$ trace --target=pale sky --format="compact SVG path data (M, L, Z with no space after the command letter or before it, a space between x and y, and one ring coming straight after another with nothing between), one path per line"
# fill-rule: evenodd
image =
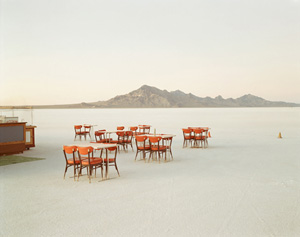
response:
M35 0L0 0L1 17L0 42L0 105L25 105L60 104L101 101L130 92L145 84L170 91L179 89L186 93L191 93L201 97L221 95L225 98L236 98L249 93L274 101L283 101L300 103L300 0L161 0Z

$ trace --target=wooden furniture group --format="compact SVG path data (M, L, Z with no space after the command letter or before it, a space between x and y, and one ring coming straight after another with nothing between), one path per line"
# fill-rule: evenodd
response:
M209 128L207 127L187 127L189 128L184 128L182 129L183 133L183 137L184 139L183 143L183 147L187 147L189 145L190 147L199 148L207 148L208 146L208 134Z
M73 167L74 177L74 182L77 175L77 182L82 174L82 170L86 168L90 184L93 172L94 171L96 178L96 172L97 168L101 168L101 175L103 181L103 166L106 166L105 178L109 180L109 166L114 166L119 176L120 176L119 171L117 165L117 145L112 143L111 144L103 143L83 143L79 144L75 144L63 146L63 151L66 163L64 175L64 178L69 167ZM100 154L97 156L95 151L100 151Z
M145 134L143 135L139 135L135 136L136 146L137 151L136 152L135 161L138 155L138 154L142 155L142 159L146 160L146 154L149 154L148 163L152 158L152 160L156 159L160 162L161 157L163 158L164 155L165 161L167 161L167 153L169 153L171 158L173 159L172 151L171 149L173 137L176 135L168 134Z
M80 138L80 141L83 136L86 141L86 138L88 135L91 140L91 135L92 125L89 125L85 124L83 125L74 125L74 129L75 133L74 141L75 141L77 136L78 137Z
M135 161L139 153L146 162L147 158L146 155L149 154L148 159L149 163L151 159L160 162L161 158L167 159L167 154L173 159L172 149L171 151L172 140L175 135L167 134L150 134L150 125L131 126L127 131L124 126L117 126L117 130L111 131L107 131L104 129L98 130L94 132L95 137L95 141L86 142L80 140L83 135L86 141L86 136L90 134L92 125L74 125L75 134L75 141L78 135L80 139L76 144L74 144L63 146L63 151L66 163L64 174L64 178L65 178L68 168L73 167L73 178L78 181L82 174L82 170L86 169L90 184L91 183L91 179L96 173L97 169L101 169L101 176L103 181L103 169L105 166L105 178L109 180L109 166L114 166L119 176L120 176L117 164L117 154L121 147L127 152L130 145L133 152L133 146L134 140L137 148L135 159ZM115 133L114 138L110 136ZM100 155L96 155L98 150Z

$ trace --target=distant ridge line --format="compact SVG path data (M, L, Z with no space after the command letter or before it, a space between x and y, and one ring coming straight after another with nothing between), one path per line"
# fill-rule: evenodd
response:
M84 102L77 104L46 105L37 105L15 106L0 106L1 109L56 109L79 108L219 108L250 107L300 107L300 104L277 101L278 102L269 101L254 95L248 94L235 99L232 98L224 99L221 95L214 98L208 97L199 97L192 94L191 93L187 94L179 90L169 92L166 90L161 90L155 87L144 85L142 87L127 94L114 97L106 101L102 101L86 103Z

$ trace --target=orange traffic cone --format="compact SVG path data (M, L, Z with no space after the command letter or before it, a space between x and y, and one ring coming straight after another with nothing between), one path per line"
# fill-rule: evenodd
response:
M279 132L278 138L282 138L281 132Z
M209 131L208 133L208 137L211 138L211 135Z

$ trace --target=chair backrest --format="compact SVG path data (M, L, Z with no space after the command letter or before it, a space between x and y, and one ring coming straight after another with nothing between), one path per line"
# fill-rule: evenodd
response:
M77 146L63 146L63 151L67 154L72 154L72 153L77 151Z
M159 148L160 144L160 142L162 139L163 138L159 136L151 137L153 136L149 136L150 149L152 149L154 147Z
M153 137L155 136L149 136L150 145L152 143L159 143L162 139L162 137L158 136Z
M149 134L150 132L150 130L151 126L149 125L139 125L142 127L139 127L139 132L146 134Z
M111 158L115 159L116 162L117 156L117 149L118 151L117 146L115 146L113 147L106 148L108 151L113 152L114 152L113 155L113 157L110 157L108 154L110 160Z
M93 147L89 146L87 147L77 147L78 151L78 156L80 160L81 161L83 157L81 156L85 156L85 158L88 158L88 162L90 165L90 160L93 156L93 151L94 151Z
M96 142L100 141L105 138L105 134L104 136L105 132L102 130L97 130L99 131L95 131L95 138Z
M135 138L137 142L145 142L146 141L148 137L146 136L140 135L142 136L136 136Z
M194 135L196 139L199 138L201 138L203 135L204 129L194 129Z
M82 125L74 125L75 133L81 133Z
M150 126L144 126L144 130L145 134L149 134L150 132Z
M117 136L118 136L118 140L119 142L123 142L124 140L125 132L116 132Z
M126 131L125 134L125 138L127 142L131 142L132 140L133 135L133 131Z
M166 137L161 139L164 139L162 140L171 141L172 143L173 137Z
M133 127L130 127L130 130L134 132L139 128L136 126Z
M70 154L72 154L72 157L75 165L75 152L77 152L77 146L63 146L63 150L66 162L67 162L68 158L68 154L70 158Z
M119 131L115 133L119 136L124 136L125 134L125 132L121 132Z
M86 132L90 132L91 131L91 127L93 126L89 125L84 125L84 131Z
M190 129L184 129L183 127L182 132L183 130L183 136L186 138L190 137L191 135L192 130Z
M123 126L119 126L118 125L117 130L124 130L125 127Z
M114 151L117 150L117 146L113 146L115 147L110 147L106 148L110 151Z
M145 149L146 145L146 141L148 138L147 136L139 135L140 136L135 136L137 150Z
M78 153L80 156L83 155L89 155L94 152L92 151L94 150L93 147L89 146L87 147L77 147L78 151Z

